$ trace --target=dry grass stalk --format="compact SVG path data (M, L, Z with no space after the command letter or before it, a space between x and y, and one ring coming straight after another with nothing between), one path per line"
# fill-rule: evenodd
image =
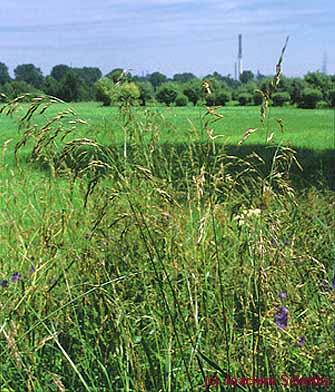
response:
M242 145L249 137L249 136L257 130L257 128L249 128L244 134L241 140L239 141L238 146Z

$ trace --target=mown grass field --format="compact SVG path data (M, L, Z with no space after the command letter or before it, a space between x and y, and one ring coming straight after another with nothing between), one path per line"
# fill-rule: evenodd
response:
M56 144L49 133L41 150L37 150L34 163L26 161L38 139L30 141L18 151L19 165L15 164L13 150L26 128L18 133L11 119L0 115L0 284L0 392L46 391L139 392L216 390L214 385L206 388L206 381L217 374L221 390L268 391L306 390L333 391L335 383L335 315L335 244L334 193L322 178L331 169L330 156L326 168L314 163L334 150L334 113L326 110L271 109L266 127L252 134L238 150L236 145L247 129L260 127L258 108L224 108L219 111L225 116L219 123L202 108L163 108L136 109L130 117L122 118L116 109L100 107L94 103L71 105L87 125L80 126L62 142L59 136L67 125L67 120L60 125ZM285 148L286 142L298 148L300 154L307 154L305 165L314 157L308 172L296 168L293 150ZM65 142L84 137L94 139L89 146L82 140L63 160L57 161ZM247 384L239 379L259 380L272 378L276 381L273 386ZM302 178L313 172L318 174L298 187L292 174L294 170ZM314 379L314 386L305 387L293 380L293 376ZM265 138L275 131L270 152L262 161L262 152L269 150ZM37 137L45 119L32 119ZM238 386L223 386L228 376L239 380ZM208 135L211 128L226 137L213 140ZM50 107L50 116L64 109L62 105ZM284 133L278 127L277 118L283 119ZM125 131L127 135L127 155L123 146ZM20 115L28 110L25 104Z
M217 111L225 116L221 121L213 125L214 135L225 135L216 141L233 145L239 142L247 128L259 128L245 143L247 144L265 144L267 135L275 134L273 140L297 147L318 150L335 149L334 124L334 110L306 110L289 107L285 108L271 108L265 129L260 126L259 107L224 107ZM194 129L200 129L205 121L203 117L204 111L202 107L171 108L163 107L155 107L144 109L140 107L134 110L138 116L143 119L143 111L148 110L161 114L161 130L160 138L161 142L170 142L176 143L188 142L190 135L194 135ZM91 103L74 103L70 105L81 119L87 121L87 126L81 129L79 135L94 137L100 142L106 144L122 142L123 138L117 107L103 107L95 101ZM2 131L0 137L1 142L17 137L15 122L6 117L0 117L0 126ZM51 115L63 110L63 105L56 105L49 111ZM282 133L277 120L282 120L284 128ZM202 137L203 142L208 138L205 133ZM23 106L23 111L28 106Z

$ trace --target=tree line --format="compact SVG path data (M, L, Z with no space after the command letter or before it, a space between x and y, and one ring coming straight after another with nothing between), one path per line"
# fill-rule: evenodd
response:
M12 99L29 92L34 95L46 94L59 98L67 102L92 101L99 101L105 106L118 104L123 101L131 102L142 106L159 104L181 106L206 104L207 106L226 105L260 105L262 101L262 91L266 91L272 78L259 73L255 75L249 70L242 72L239 82L229 75L224 76L216 72L200 78L190 72L178 73L170 78L160 72L154 72L145 76L133 75L118 67L104 76L98 67L87 67L77 68L62 64L54 66L49 75L44 76L41 69L32 64L26 64L18 65L14 71L15 78L10 77L6 64L0 62L0 93L3 99L7 98ZM319 72L309 72L303 78L282 76L276 92L271 97L272 105L276 106L293 105L303 108L322 108L335 107L335 75L329 75ZM202 87L203 81L207 81L211 94L206 94Z

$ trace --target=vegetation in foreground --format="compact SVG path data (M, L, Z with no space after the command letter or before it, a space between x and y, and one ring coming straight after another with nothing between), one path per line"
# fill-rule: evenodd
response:
M292 149L276 143L270 166L254 151L244 159L227 153L224 146L216 143L211 129L221 116L217 111L206 111L194 131L199 137L181 145L160 143L161 116L148 110L143 117L136 116L130 107L124 107L119 114L125 143L107 148L96 141L76 136L76 126L81 126L71 112L65 110L52 120L36 126L34 115L48 110L53 99L44 98L33 101L22 121L24 129L17 153L24 147L30 151L30 164L14 168L7 164L6 144L3 149L1 164L0 352L1 358L0 386L2 391L188 391L205 390L206 381L217 374L221 378L276 378L277 384L265 388L269 391L288 390L281 380L292 376L319 377L334 385L334 302L335 298L334 265L334 194L330 190L311 187L296 192L291 183L291 168L298 164ZM255 131L251 127L240 140L241 146ZM249 390L253 388L240 383L230 389ZM39 172L35 165L50 169ZM322 391L325 385L312 388ZM10 111L16 103L5 107Z

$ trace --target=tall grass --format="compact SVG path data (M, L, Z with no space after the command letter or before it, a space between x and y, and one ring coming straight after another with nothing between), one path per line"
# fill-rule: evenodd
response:
M72 111L66 109L53 118L46 117L53 98L35 99L21 121L24 133L16 149L18 156L23 145L30 150L30 163L23 163L15 169L7 165L5 149L1 160L0 319L0 391L190 391L216 389L206 384L206 378L218 375L222 389L225 378L276 378L277 384L265 388L270 391L288 390L281 377L317 376L334 380L334 291L332 284L334 269L334 194L326 189L310 188L301 193L296 192L290 180L291 165L298 165L293 149L278 144L269 167L259 155L252 153L245 159L228 154L224 144L217 144L212 129L214 122L224 120L215 109L205 109L199 127L193 126L189 142L177 145L160 143L163 116L148 110L143 117L137 117L130 106L122 106L120 119L126 132L123 145L104 146L95 141L76 137L76 129L81 123ZM274 320L278 307L288 308L288 327L281 330ZM239 384L231 390L260 390L257 386ZM19 99L1 109L12 114ZM44 125L36 127L35 116L46 116ZM312 390L325 390L323 385ZM291 385L292 390L304 389Z

